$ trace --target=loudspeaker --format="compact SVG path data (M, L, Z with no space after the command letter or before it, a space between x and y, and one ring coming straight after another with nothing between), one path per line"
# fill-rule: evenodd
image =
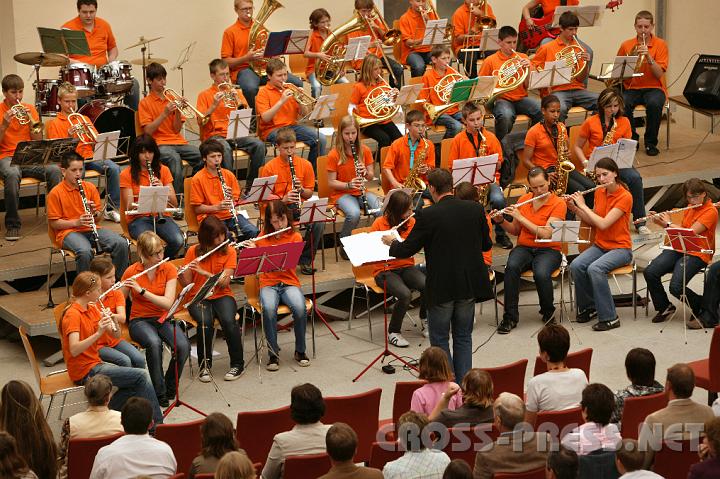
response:
M720 56L714 55L701 55L697 61L691 73L687 83L683 91L683 94L690 104L698 108L715 109L720 109Z

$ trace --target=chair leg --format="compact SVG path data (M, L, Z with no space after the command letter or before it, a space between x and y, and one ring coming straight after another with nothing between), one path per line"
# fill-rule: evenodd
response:
M354 303L356 295L357 283L354 283L352 288L351 297L351 301L349 313L347 330L350 330L354 312Z
M46 417L46 421L49 417L49 414L53 404L55 396L51 394L50 396L50 400L49 402L47 411L45 417Z
M47 281L46 279L48 298L51 298L51 286L50 282L51 274L52 263L53 251L53 247L51 246L49 250L49 258L47 274Z
M638 319L637 318L637 273L635 265L633 265L632 280L632 300L634 320Z
M69 393L65 392L63 395L63 398L59 413L58 418L58 420L62 420L62 417L65 405L66 405L67 394Z
M335 221L332 222L333 235L334 241L334 246L335 260L337 264L339 261L338 249L338 245L339 239L337 233L337 226L336 222L337 218L337 214L335 217Z
M495 276L493 280L494 298L494 306L495 312L496 326L500 325L499 324L499 311L497 291L497 277Z

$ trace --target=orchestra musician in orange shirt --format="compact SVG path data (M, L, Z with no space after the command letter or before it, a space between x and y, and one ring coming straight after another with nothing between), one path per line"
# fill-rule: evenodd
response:
M324 61L332 61L332 57L320 50L323 43L332 32L330 28L331 22L331 17L327 10L323 8L317 8L311 14L309 18L311 31L304 54L307 59L307 64L305 74L311 85L311 93L314 99L319 97L322 91L322 85L316 76L315 71L316 60L320 59ZM349 83L348 79L343 72L335 83Z

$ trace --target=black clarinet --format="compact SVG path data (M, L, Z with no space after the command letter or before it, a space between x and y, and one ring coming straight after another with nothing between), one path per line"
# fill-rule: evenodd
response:
M81 179L77 179L77 184L80 195L85 213L91 216L91 220L92 242L94 246L95 254L98 255L104 254L101 246L96 224L95 223L93 213L90 209L89 205L84 189Z
M299 221L301 214L301 199L299 199L297 203L290 203L288 206L292 213L294 221ZM288 162L291 176L292 188L295 189L296 175L294 167L294 164L292 156L288 156Z
M241 232L235 203L232 195L232 191L227 185L225 181L220 167L218 165L217 170L218 178L221 184L224 199L230 201L231 205L230 211L234 221L235 232L237 241L242 241L243 235Z
M361 194L360 197L364 216L365 215L369 215L370 210L366 195L365 193L364 176L360 174L360 166L361 168L360 160L358 156L356 148L355 143L351 143L351 150L355 169L356 177L362 178L362 183L360 189Z

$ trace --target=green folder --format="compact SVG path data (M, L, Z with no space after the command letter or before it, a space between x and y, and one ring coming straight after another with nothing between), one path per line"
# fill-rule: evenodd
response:
M470 97L474 87L478 84L478 78L474 78L472 79L462 80L455 83L453 87L449 101L449 103L462 102L466 102Z
M91 53L84 31L79 31L63 29L62 30L38 27L38 31L43 49L45 53L52 53L68 55L78 55L89 56Z

